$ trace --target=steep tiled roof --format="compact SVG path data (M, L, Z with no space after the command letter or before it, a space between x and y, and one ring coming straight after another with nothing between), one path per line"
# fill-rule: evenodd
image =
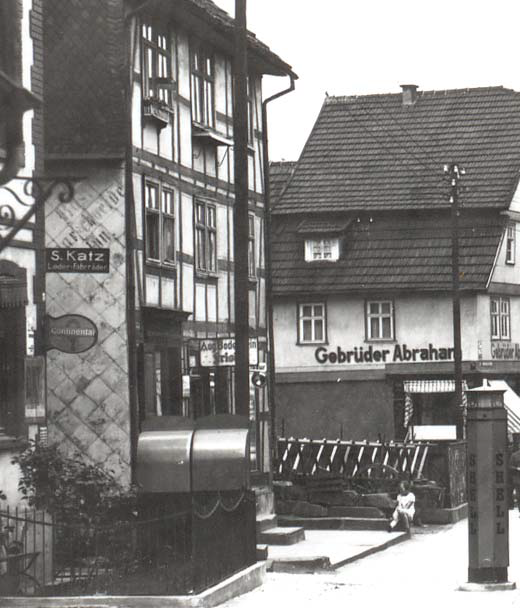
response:
M275 213L298 213L304 211L431 208L448 205L448 188L443 173L445 163L458 162L467 170L462 182L461 202L467 207L507 208L520 175L520 93L500 87L490 88L419 92L414 105L403 105L401 94L374 95L354 97L327 97L291 179L281 198L275 205Z
M314 217L307 217L298 225L297 232L301 234L335 234L344 231L353 220L353 217L348 218L344 217L335 219L329 215L325 217L318 218Z
M278 162L270 162L269 167L270 190L270 194L273 205L276 202L283 190L293 172L297 162L291 161L280 161Z
M215 25L221 26L227 36L233 36L234 26L234 19L225 11L219 7L211 0L184 0L188 5L192 5L199 8L203 11L211 18ZM270 50L268 46L259 40L254 33L248 31L248 37L249 49L260 56L275 68L276 74L283 75L292 73L291 67L278 56ZM166 1L173 2L171 0Z
M423 217L406 213L393 213L378 217L375 213L372 223L367 218L360 222L355 221L346 229L340 261L334 262L304 262L304 235L298 233L301 216L277 216L272 236L272 269L273 291L275 297L306 294L357 293L392 291L445 291L451 288L451 230L449 214ZM498 214L481 212L477 215L466 212L460 219L460 246L461 290L484 290L491 271L503 229L503 222Z

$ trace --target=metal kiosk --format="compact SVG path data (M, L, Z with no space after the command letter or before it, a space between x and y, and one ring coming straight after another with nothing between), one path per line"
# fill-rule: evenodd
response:
M139 490L142 515L145 519L162 518L166 521L181 512L188 520L182 542L167 537L170 529L166 523L159 542L169 547L177 542L190 560L189 574L191 581L189 592L197 592L219 582L256 562L256 511L254 493L250 488L250 444L248 419L237 416L221 415L194 420L177 417L156 418L146 422L138 442L136 479Z

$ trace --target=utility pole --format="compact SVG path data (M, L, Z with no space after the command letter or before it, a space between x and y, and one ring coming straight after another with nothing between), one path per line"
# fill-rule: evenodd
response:
M465 170L456 163L452 163L444 167L444 172L449 176L450 184L451 219L452 233L452 299L453 321L454 349L454 369L455 391L455 401L460 413L462 406L462 361L461 338L460 290L459 247L459 218L460 214L459 203L459 181L461 176L465 175ZM462 423L462 437L464 437L464 426Z
M247 88L247 37L246 0L235 0L235 50L233 67L234 79L233 112L235 201L234 206L234 296L235 310L235 401L237 414L249 417L249 403L250 399L249 380L249 299L248 268L248 121Z

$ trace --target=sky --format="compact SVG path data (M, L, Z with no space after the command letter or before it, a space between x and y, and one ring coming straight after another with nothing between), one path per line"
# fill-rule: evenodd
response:
M350 95L400 92L400 84L417 84L420 90L434 90L501 85L520 91L520 0L285 0L247 0L248 28L290 65L299 77L295 91L269 104L269 136L271 160L297 160L318 114L326 94L333 95ZM269 78L264 82L264 97L286 87L289 79ZM235 0L213 0L233 16Z

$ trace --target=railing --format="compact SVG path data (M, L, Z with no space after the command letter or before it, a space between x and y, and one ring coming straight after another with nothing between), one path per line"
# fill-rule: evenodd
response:
M182 595L198 593L256 562L255 502L253 492L190 495L179 501L166 494L143 503L134 521L114 521L107 525L61 524L42 512L18 510L0 512L1 525L4 532L0 555L0 595L65 596L102 594L113 595Z

